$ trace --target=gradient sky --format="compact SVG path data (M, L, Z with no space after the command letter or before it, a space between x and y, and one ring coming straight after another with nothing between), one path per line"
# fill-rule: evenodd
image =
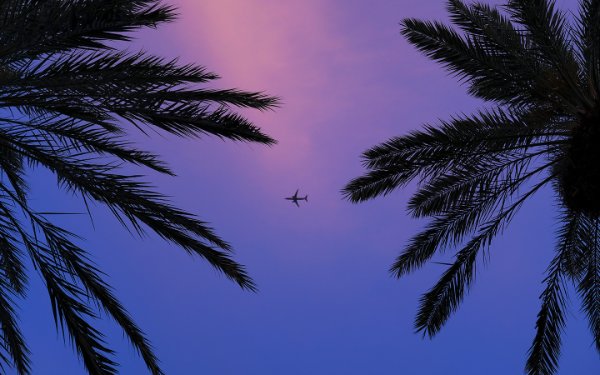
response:
M407 217L405 207L411 187L368 203L353 205L342 200L339 192L346 182L362 172L358 155L368 147L453 114L473 111L480 103L467 97L463 86L408 45L399 34L399 21L406 17L446 19L442 0L167 0L179 8L179 21L152 31L144 31L131 47L203 65L222 76L217 86L265 92L282 97L282 108L268 113L243 112L280 142L272 148L204 138L196 141L157 137L143 142L163 155L179 175L175 178L148 177L177 204L211 223L236 249L236 259L246 265L261 290L256 294L242 291L200 259L195 259L153 236L133 239L100 205L93 208L95 228L80 217L62 217L60 222L86 239L82 242L103 270L119 296L152 341L167 374L490 374L522 374L527 351L532 339L544 272L553 252L556 211L548 191L541 192L523 208L507 231L492 244L489 262L479 267L476 283L462 305L438 336L431 341L414 333L413 324L419 296L434 284L444 267L433 264L399 281L386 271L408 240L424 223ZM35 277L20 316L32 349L33 374L84 374L82 365L54 328L47 298L39 277ZM600 362L577 297L572 293L559 374L600 374ZM40 172L34 176L34 199L45 210L82 210L81 202L55 190L50 175ZM111 321L100 322L117 352L123 374L146 374L144 364ZM299 209L282 199L298 189L309 195L309 202ZM576 0L558 1L562 7L576 9Z

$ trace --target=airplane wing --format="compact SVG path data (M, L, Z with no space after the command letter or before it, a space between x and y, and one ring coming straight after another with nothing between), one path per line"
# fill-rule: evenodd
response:
M298 188L293 196L295 198L299 197L298 196L299 189Z
M296 207L300 207L300 206L297 200L292 201L298 206Z

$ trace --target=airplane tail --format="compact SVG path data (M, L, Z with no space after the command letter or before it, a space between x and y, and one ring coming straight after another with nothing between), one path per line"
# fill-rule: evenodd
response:
M305 199L308 203L308 195L307 196L306 194Z

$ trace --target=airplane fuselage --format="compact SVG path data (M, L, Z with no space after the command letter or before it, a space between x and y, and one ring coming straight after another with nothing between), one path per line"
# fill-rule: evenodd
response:
M306 201L307 201L307 196L303 197L288 197L284 199L289 200L290 200L294 202L301 201L301 200Z

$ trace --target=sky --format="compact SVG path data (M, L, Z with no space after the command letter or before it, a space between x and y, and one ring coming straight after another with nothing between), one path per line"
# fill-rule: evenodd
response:
M94 225L79 216L59 217L61 223L84 238L81 242L107 276L117 295L149 336L167 374L463 374L522 374L527 352L532 339L545 270L553 254L557 212L549 191L542 191L523 207L508 229L492 243L488 262L478 267L477 280L462 305L433 340L414 333L413 322L420 295L430 289L444 268L434 263L398 281L387 270L407 242L425 223L408 217L405 206L414 186L357 206L343 200L339 190L351 179L363 173L359 156L368 147L455 114L471 112L483 104L465 95L466 88L411 47L399 34L399 22L406 17L446 20L444 2L435 0L167 0L179 9L179 20L155 30L143 31L129 48L202 65L221 76L217 87L261 91L281 97L281 108L265 112L242 112L278 141L274 147L228 142L213 138L185 140L167 136L142 140L146 146L160 153L177 173L177 178L148 175L149 179L177 205L207 221L236 249L235 259L245 265L259 287L258 293L245 292L202 261L152 235L132 238L100 205L92 207ZM81 363L54 326L48 300L39 278L35 276L19 315L32 352L33 374L85 374ZM600 374L600 363L577 295L572 292L559 374ZM82 202L56 189L51 176L39 170L32 178L35 203L46 210L82 210ZM146 374L145 365L112 321L106 319L99 323L116 352L122 374ZM298 189L310 199L299 208L283 199ZM564 9L576 9L576 0L558 1Z

